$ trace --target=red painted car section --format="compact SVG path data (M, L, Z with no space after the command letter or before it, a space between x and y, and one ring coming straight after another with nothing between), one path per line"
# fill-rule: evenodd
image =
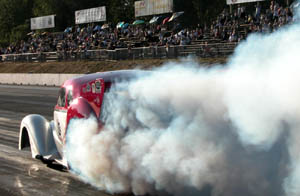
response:
M68 125L71 119L78 118L87 118L91 115L94 115L99 122L99 130L103 127L103 123L99 120L102 102L106 88L109 89L113 83L120 81L124 78L126 80L138 75L136 74L142 71L130 70L125 70L123 71L118 71L98 73L90 74L65 81L61 88L65 88L65 92L64 101L65 105L64 106L56 104L55 109L56 111L67 112L66 127L66 131L63 137L63 141L65 142L67 130ZM71 100L68 100L68 96L70 93L72 97Z

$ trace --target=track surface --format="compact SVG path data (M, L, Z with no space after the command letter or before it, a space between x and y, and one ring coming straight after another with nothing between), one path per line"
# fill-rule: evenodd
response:
M42 163L38 160L31 158L31 154L29 150L21 151L18 150L18 142L19 126L22 119L25 115L35 113L43 115L49 120L53 119L52 114L58 92L58 88L52 87L38 87L18 86L0 85L0 196L11 195L39 195L43 196L54 195L72 195L76 196L83 195L96 195L101 196L109 194L100 191L82 182L75 176L68 172L61 170L60 165L47 165Z

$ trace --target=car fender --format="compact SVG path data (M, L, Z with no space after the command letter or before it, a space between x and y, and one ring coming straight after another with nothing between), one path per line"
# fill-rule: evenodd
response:
M57 148L55 144L52 131L55 127L53 121L49 122L47 119L40 115L34 114L30 114L32 115L28 115L22 120L20 128L19 143L19 150L21 150L26 147L30 147L31 149L32 157L37 159L39 155L46 159L53 160L59 158L60 156L58 153Z
M67 114L67 125L66 129L65 136L64 138L66 139L67 132L69 131L68 128L68 126L71 120L74 119L81 119L85 118L86 119L90 117L91 115L95 117L96 117L96 113L93 107L86 99L82 97L78 97L77 99L73 100L71 104L68 109ZM64 144L66 141L67 140L64 140Z
M68 125L71 119L78 118L89 118L91 114L92 115L96 116L95 112L92 106L85 98L80 97L76 99L71 103L71 104L68 109L67 114L67 125Z

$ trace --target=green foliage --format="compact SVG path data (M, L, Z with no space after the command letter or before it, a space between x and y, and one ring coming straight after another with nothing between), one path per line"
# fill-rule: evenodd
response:
M35 17L55 14L56 16L56 27L53 31L61 31L70 26L74 26L75 16L75 11L78 10L91 8L96 7L105 6L107 1L105 0L100 1L90 0L75 0L77 1L71 0L34 0L34 4L32 10L33 14Z
M11 38L12 30L21 25L21 26L26 24L26 19L30 18L30 12L25 11L23 11L28 9L32 5L32 1L30 0L0 0L0 41L1 45L8 45L11 40L9 39ZM23 37L23 35L18 35L18 37Z
M183 23L187 26L201 24L199 25L204 25L211 22L212 19L213 21L220 12L226 7L226 0L187 0L174 0L174 7L175 11L185 11L185 13L183 17Z
M10 43L12 43L16 41L23 40L25 39L27 34L30 30L29 24L27 23L23 24L22 24L15 27L11 30L10 39Z
M116 24L121 21L130 22L132 22L134 19L134 0L110 0L107 7L108 16L106 17L109 19L111 23Z

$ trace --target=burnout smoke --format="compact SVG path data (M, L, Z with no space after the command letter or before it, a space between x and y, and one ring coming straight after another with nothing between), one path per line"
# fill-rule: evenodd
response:
M102 116L105 121L105 127L98 133L98 126L95 118L72 120L68 129L66 155L73 171L86 181L101 189L112 193L131 192L137 195L150 194L197 195L285 195L292 196L300 195L300 65L300 29L299 24L294 24L269 35L253 34L238 46L227 65L210 68L201 68L192 60L177 63L171 62L163 67L129 82L125 82L115 85L106 95Z

